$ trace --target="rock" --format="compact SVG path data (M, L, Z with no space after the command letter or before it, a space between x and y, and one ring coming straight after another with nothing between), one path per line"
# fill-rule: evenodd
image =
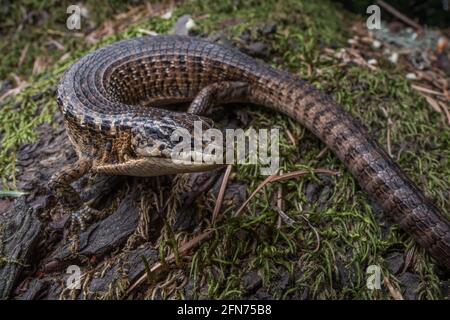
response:
M406 75L406 79L411 80L416 80L417 78L416 74L414 73L407 73Z
M266 58L269 56L270 52L270 47L266 44L263 42L254 42L244 49L250 55L254 57L261 58Z
M399 54L397 52L393 52L395 53L392 53L388 59L391 63L396 64L397 64L399 58Z
M252 294L256 292L262 285L262 278L261 278L256 270L250 272L243 276L242 280L242 284L246 294Z
M172 16L173 11L171 10L169 10L166 12L162 15L161 14L161 18L165 20L169 20Z
M245 30L241 33L240 38L243 42L249 43L252 39L252 35L250 30L248 29Z
M256 292L255 297L256 299L261 300L272 300L273 298L274 297L263 288L261 288Z
M385 262L387 263L388 268L393 274L397 274L401 271L404 264L404 258L402 254L395 252L391 254L390 254L385 258Z
M172 34L179 35L187 36L189 33L189 31L195 27L195 23L193 19L192 19L190 15L182 15L177 21L174 27L171 31Z
M277 31L277 27L276 23L272 22L268 22L270 23L267 23L262 27L261 32L263 35L267 35L275 33Z
M380 41L376 40L375 39L372 43L372 47L376 49L379 49L382 45L382 43Z
M191 278L188 283L186 285L183 290L184 290L184 296L186 300L193 300L195 297L195 291L194 293L195 284L193 280Z
M317 201L318 201L318 210L321 211L325 211L327 208L330 200L333 195L333 191L331 187L327 185L325 185L321 190L319 198Z
M305 194L307 202L310 206L316 201L318 197L318 193L319 187L315 182L309 182L306 187Z
M283 292L287 289L291 281L291 276L287 270L282 270L279 276L279 278L277 283L277 287Z
M402 293L404 299L407 300L417 300L418 297L417 292L418 287L420 282L420 278L418 275L411 273L405 272L407 273L402 274L398 279L399 279L404 289Z
M443 297L447 299L450 299L450 280L446 280L448 281L443 281L441 285L442 293Z

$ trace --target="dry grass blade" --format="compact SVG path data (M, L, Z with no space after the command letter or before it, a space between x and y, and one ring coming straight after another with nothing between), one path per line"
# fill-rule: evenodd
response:
M450 125L450 112L448 108L445 104L446 103L440 102L439 103L440 105L442 110L443 110L446 116L448 125Z
M295 222L295 220L288 216L284 211L277 207L273 207L277 212L279 215L282 221L289 225L289 226L293 226Z
M293 146L297 147L297 139L295 139L292 133L289 129L284 130L286 131L287 136L292 144L293 144Z
M424 87L416 85L411 85L412 88L420 92L428 93L431 94L441 96L446 96L442 93L437 91Z
M18 65L19 67L23 65L27 56L30 44L28 42L21 52L20 59L19 57Z
M307 218L302 215L301 216L301 217L308 225L311 229L315 235L316 239L316 244L317 242L315 249L311 251L311 253L315 253L319 251L320 247L320 236L317 230L310 222ZM294 226L295 220L288 216L284 211L277 207L273 207L277 212L279 215L281 220L290 226Z
M318 252L320 248L321 240L319 233L317 230L310 222L305 216L301 215L302 219L304 219L307 223L308 225L314 233L316 238L316 246L312 253L314 253Z
M18 76L14 75L13 76L14 80L16 84L16 87L8 90L3 94L0 97L0 101L1 101L7 97L10 96L14 96L18 94L24 89L29 86L28 82L25 81L20 79Z
M386 137L387 143L387 151L390 157L393 157L392 151L391 138L391 131L394 124L391 120L392 119L388 118L387 133L387 139Z
M411 249L408 250L406 254L406 256L404 260L404 265L401 273L407 272L406 271L410 266L413 262L416 250L416 246L412 246Z
M282 185L280 185L277 191L276 200L276 209L283 213L284 207L283 194L283 190ZM280 218L278 219L277 226L279 229L281 226L281 222L282 218L280 214ZM283 172L284 171L280 170L280 174L283 174Z
M387 287L393 299L398 300L404 300L404 299L401 293L395 288L394 287L391 283L388 277L384 277L383 281Z
M328 147L324 147L317 155L315 158L317 160L319 160L323 158L329 150L329 148Z
M268 184L274 182L282 181L291 179L307 175L311 173L310 171L300 170L301 171L296 171L288 173L281 175L274 175L270 176L263 181L255 190L239 209L238 209L234 215L235 217L240 215L254 196ZM338 176L340 172L327 169L319 168L311 171L316 174L325 174L329 175Z
M212 218L212 223L215 223L216 220L221 208L226 189L230 174L232 170L232 165L228 165L223 178L219 193L217 199Z
M438 102L430 96L424 95L424 96L428 103L436 112L441 113L442 113L442 111L440 107Z

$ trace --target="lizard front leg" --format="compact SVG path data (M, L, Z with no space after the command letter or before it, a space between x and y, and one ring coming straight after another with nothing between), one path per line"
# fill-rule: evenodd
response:
M91 219L93 215L95 215L96 211L90 208L83 203L78 193L70 184L74 182L89 172L92 167L92 161L81 157L78 161L63 168L52 176L49 183L49 188L56 197L64 209L65 210L71 213L71 220L70 229L72 231L79 226L81 230L85 230L85 222Z

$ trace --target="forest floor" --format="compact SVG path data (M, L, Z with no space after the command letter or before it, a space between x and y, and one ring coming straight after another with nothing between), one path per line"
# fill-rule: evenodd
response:
M189 15L195 25L188 34L235 46L254 57L277 67L297 74L332 96L352 114L363 122L406 172L445 213L450 212L450 125L448 89L448 74L432 65L414 71L406 54L395 60L384 52L388 45L367 31L363 20L326 1L316 2L291 0L247 1L192 1L160 5L124 5L120 2L98 10L94 1L87 1L80 31L68 31L65 25L67 5L35 5L30 8L11 4L0 27L2 39L0 71L0 297L31 299L44 298L158 298L353 299L427 299L450 298L450 277L406 234L390 222L339 161L324 145L301 125L280 114L258 107L218 108L219 121L222 125L280 129L280 167L284 173L302 170L307 174L298 178L270 184L257 194L238 217L232 215L266 177L259 174L260 165L232 166L218 220L212 221L212 215L224 176L224 171L166 178L116 178L89 176L76 184L84 199L105 212L105 218L81 233L79 252L75 255L69 250L64 227L67 217L46 190L48 179L59 168L76 158L64 130L61 115L56 107L55 90L60 75L78 58L109 43L138 36L187 32L182 16ZM81 291L65 287L68 265L79 265L83 276ZM381 269L381 289L368 289L369 265ZM340 172L338 176L313 173L319 168ZM200 184L204 189L194 193L189 186Z

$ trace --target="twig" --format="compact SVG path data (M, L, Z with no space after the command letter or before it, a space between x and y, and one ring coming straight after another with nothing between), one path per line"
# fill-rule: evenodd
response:
M296 171L288 173L281 175L274 175L270 176L263 181L255 190L239 209L238 209L234 215L235 217L241 214L253 197L263 188L268 184L274 182L282 181L307 175L311 173L310 171L302 170L300 171ZM319 168L312 171L317 174L325 174L337 176L340 172L327 169Z
M387 3L381 0L377 0L377 3L387 11L405 23L414 28L420 33L424 32L422 26L412 20Z
M421 92L432 94L440 96L444 96L446 95L442 93L434 90L423 87L416 85L411 85L412 88Z

